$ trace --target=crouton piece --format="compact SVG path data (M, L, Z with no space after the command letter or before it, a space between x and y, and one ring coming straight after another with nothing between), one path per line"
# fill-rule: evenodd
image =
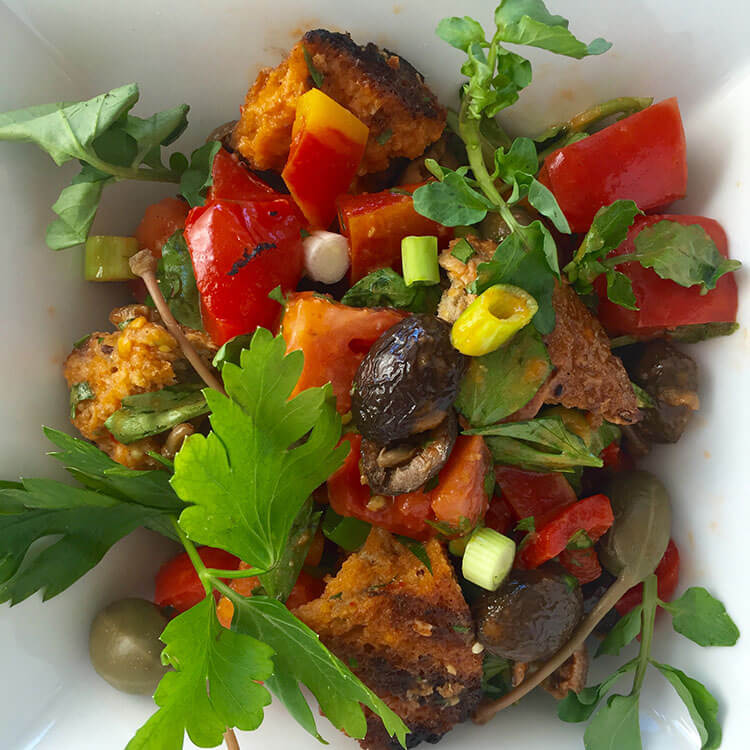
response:
M313 68L322 76L321 90L357 116L370 130L366 150L359 169L359 175L385 170L395 157L416 158L443 133L447 113L426 85L422 76L404 59L371 43L364 46L357 45L349 35L319 29L308 32L279 66L262 70L249 90L241 110L241 118L233 133L232 144L256 169L281 171L287 159L298 97L314 86L305 56L306 51Z
M431 563L432 573L407 549L386 531L374 527L361 550L347 558L336 577L329 582L320 598L297 608L295 614L320 635L322 641L401 717L410 729L409 747L423 740L433 742L472 713L481 698L482 657L472 650L475 641L473 621L444 550L434 538L425 545ZM387 735L379 718L369 715L367 736L360 743L367 750L383 750L398 747L398 743Z
M437 311L437 316L451 324L455 322L462 313L477 296L467 291L467 287L477 279L477 265L491 260L498 244L491 240L481 240L474 235L466 238L474 249L476 254L464 263L452 255L452 250L461 238L454 239L439 257L439 265L446 271L451 286L443 292Z
M551 361L556 370L549 385L546 403L553 403L590 412L616 424L631 424L637 422L640 416L635 393L621 360L611 353L609 340L600 323L589 311L572 288L566 282L557 283L552 297L556 316L555 329L544 338Z
M64 363L63 372L69 386L87 382L95 397L78 402L71 420L85 438L92 440L115 460L131 468L146 468L154 463L146 452L159 450L163 441L161 436L137 441L126 446L116 441L106 429L104 423L110 415L120 408L123 397L156 390L176 383L188 366L175 339L164 327L149 319L151 314L140 306L129 306L114 310L110 317L115 325L123 325L122 329L114 332L93 332L80 347L73 350ZM206 335L197 331L186 330L186 336L205 354L215 349Z

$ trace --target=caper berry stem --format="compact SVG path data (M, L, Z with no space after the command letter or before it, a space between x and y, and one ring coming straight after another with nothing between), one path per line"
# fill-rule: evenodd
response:
M533 673L518 686L505 695L493 701L482 702L473 718L475 723L484 724L498 712L518 701L566 662L574 652L581 648L586 639L617 602L635 583L628 572L625 572L614 582L587 616L578 626L566 644L539 669ZM653 617L651 631L653 635Z

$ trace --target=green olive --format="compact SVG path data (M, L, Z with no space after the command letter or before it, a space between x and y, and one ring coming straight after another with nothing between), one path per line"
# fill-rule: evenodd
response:
M642 581L655 570L667 547L671 531L671 503L667 492L662 483L652 474L640 470L617 475L611 483L608 492L614 514L614 522L608 533L599 542L599 553L602 564L614 576L625 576L634 584Z
M161 663L160 656L163 646L159 638L167 624L167 619L156 605L143 599L127 598L110 604L96 616L91 626L89 648L91 662L98 674L115 688L124 692L134 694L152 694L166 669Z

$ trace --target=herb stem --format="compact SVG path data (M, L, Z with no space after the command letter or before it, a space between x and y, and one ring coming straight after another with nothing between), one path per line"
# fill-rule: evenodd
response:
M648 665L654 631L655 617L657 606L657 576L652 573L643 582L643 591L642 600L643 604L642 619L641 640L633 686L630 695L636 695L640 692Z
M207 574L207 570L194 545L179 525L176 517L172 516L170 519L183 546L199 577L207 595L211 594L212 590L212 586L210 580L211 576Z
M157 168L121 167L99 159L91 153L87 153L84 161L91 166L100 171L110 175L119 180L128 180L151 181L174 183L179 183L181 178L179 174L172 170L164 168L160 169Z
M206 568L205 573L212 578L223 579L237 579L253 577L265 574L267 572L258 568L249 568L234 570L227 570L210 568Z

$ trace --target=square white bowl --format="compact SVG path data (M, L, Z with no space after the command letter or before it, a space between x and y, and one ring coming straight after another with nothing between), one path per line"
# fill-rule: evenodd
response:
M262 65L274 65L308 27L350 31L358 42L371 40L401 53L419 69L445 102L456 98L461 55L434 37L435 23L445 15L468 14L490 24L493 3L474 0L391 1L212 0L102 2L98 0L8 0L0 6L0 67L6 71L0 94L0 111L49 101L83 99L130 81L140 82L142 98L135 111L143 115L185 101L193 106L183 151L198 144L213 126L235 116L248 85ZM600 1L552 0L549 10L566 15L580 38L606 37L615 43L609 54L578 62L532 51L535 80L505 121L519 133L532 133L597 101L620 95L678 96L687 130L690 194L675 210L712 216L727 228L732 255L749 263L748 192L750 97L750 6L741 1L687 2L672 0ZM0 250L5 272L0 304L3 352L0 362L1 401L0 477L59 475L40 430L41 423L68 430L67 395L59 367L75 338L106 325L106 312L125 298L125 290L82 282L80 250L52 253L43 242L52 204L74 167L58 170L36 147L0 143L0 213L4 230ZM43 605L38 596L0 614L3 674L0 683L0 747L4 750L113 750L121 748L154 709L150 699L121 695L97 677L87 661L87 633L92 616L109 601L127 595L151 595L154 570L174 549L156 536L143 531L117 545L98 567L61 596ZM724 600L741 630L750 631L750 608L743 568L750 514L747 499L750 410L747 273L739 273L741 329L735 336L690 348L700 365L702 408L678 446L656 450L649 461L671 490L675 506L674 535L682 553L682 586L704 585ZM700 649L659 623L654 655L704 682L720 700L726 750L749 747L744 726L750 658L747 635L734 649ZM440 743L446 750L470 743L480 750L521 745L529 750L582 748L582 726L559 723L550 697L536 694L482 728L464 724ZM674 750L701 746L687 714L666 683L651 676L640 704L644 748ZM107 188L94 230L103 233L131 233L145 205L169 192L161 186L119 185ZM241 736L243 747L314 747L318 745L274 704L256 736ZM322 732L336 749L355 745L321 720Z

